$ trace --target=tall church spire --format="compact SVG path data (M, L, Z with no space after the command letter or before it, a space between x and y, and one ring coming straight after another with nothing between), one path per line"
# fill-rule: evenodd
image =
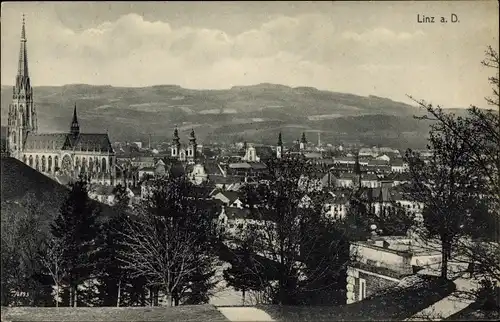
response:
M25 25L25 18L23 14L21 33L19 58L18 65L18 71L16 79L16 86L19 91L22 88L29 87L30 84L28 68L27 43Z
M70 133L75 137L79 135L79 125L77 117L76 104L75 102L74 109L73 117L71 125Z
M9 107L8 134L8 150L12 157L22 158L22 152L24 149L24 145L29 133L37 133L37 121L35 109L33 102L33 90L30 84L30 79L28 69L27 44L26 34L25 19L23 14L21 30L19 58L18 63L18 69L13 90L12 102Z

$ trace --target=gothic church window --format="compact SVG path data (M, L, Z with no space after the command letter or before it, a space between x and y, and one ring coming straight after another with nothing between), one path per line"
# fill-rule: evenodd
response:
M102 163L101 170L102 172L106 172L107 170L106 163L106 159L104 158L102 158Z
M59 166L58 161L58 156L55 156L54 159L54 170L57 170Z
M62 158L61 163L61 169L64 170L62 171L67 173L70 172L72 169L72 162L70 156L66 155Z
M85 157L83 157L82 160L82 170L80 171L85 172L86 172L87 166L87 161Z
M52 156L49 156L48 159L48 172L52 172Z
M23 163L25 163L26 165L27 161L27 156L25 155L23 155Z
M45 172L46 170L46 160L45 156L42 156L41 161L41 168L42 172Z
M30 167L33 167L33 157L31 154L29 157L29 163L28 163Z
M35 160L35 168L38 172L40 170L39 165L39 157L40 156L36 155Z

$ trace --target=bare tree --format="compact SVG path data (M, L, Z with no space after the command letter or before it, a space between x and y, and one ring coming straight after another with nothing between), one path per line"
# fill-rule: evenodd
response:
M37 196L30 193L20 200L14 202L2 200L2 216L1 235L2 245L1 249L2 257L2 305L34 305L37 301L38 293L42 292L43 287L35 278L40 270L39 264L37 258L41 243L43 242L48 234L47 222L44 211L45 204L37 202Z
M275 303L282 304L292 304L307 303L313 295L321 292L332 291L330 296L338 296L345 287L340 285L346 280L342 273L349 259L348 244L338 229L331 225L325 216L322 194L309 188L309 183L314 184L312 180L304 180L304 175L310 174L311 166L301 159L288 159L276 162L271 162L269 166L271 177L269 184L246 188L246 204L252 205L251 216L242 227L242 231L235 234L236 243L251 248L252 256L243 261L245 265L242 276L248 281L239 280L241 290L244 285L248 289L259 290Z
M456 255L454 261L469 261L471 265L470 269L472 273L500 282L500 251L499 242L500 221L497 213L500 208L500 134L499 71L500 65L498 52L490 46L486 51L482 65L495 71L495 75L489 78L493 94L485 100L494 109L483 109L473 106L468 109L468 117L457 117L423 101L412 98L427 114L418 118L432 121L431 146L437 156L431 162L447 173L434 173L434 180L417 179L417 174L428 178L432 175L416 169L424 167L415 162L412 171L415 182L420 181L420 190L412 196L418 197L423 191L440 191L444 194L446 188L450 197L446 203L439 203L437 198L426 198L427 213L443 212L453 223L441 223L442 233L449 235L460 234L464 237L455 240ZM437 185L444 180L454 184L439 190ZM454 168L457 175L445 177ZM460 218L451 218L456 215ZM425 185L426 180L430 185Z
M42 266L47 272L51 278L55 286L55 299L56 307L58 307L60 302L62 301L61 296L61 289L63 285L64 277L65 279L64 273L61 269L63 258L63 248L60 240L54 238L50 238L45 244L42 251L39 254L38 259Z
M167 298L168 305L177 305L197 291L202 292L208 292L211 286L217 259L214 252L212 219L215 215L208 202L193 187L184 177L179 179L158 179L154 181L153 188L150 195L137 210L136 214L127 221L127 227L122 233L124 240L124 250L121 255L121 260L125 264L125 268L131 271L133 278L141 276L146 278L154 296L158 296L157 290L162 291ZM195 283L205 283L207 289L200 290Z

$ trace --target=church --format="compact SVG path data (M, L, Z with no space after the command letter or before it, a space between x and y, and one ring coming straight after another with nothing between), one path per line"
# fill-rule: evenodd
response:
M85 175L93 182L113 185L116 177L115 166L117 160L107 133L81 133L77 115L76 105L74 106L73 117L68 133L38 133L37 119L32 88L28 71L27 43L24 17L23 16L17 77L13 89L13 99L9 107L7 137L7 150L10 156L20 160L31 167L51 177L62 176L68 176L75 179L80 175Z
M171 158L182 162L186 162L189 164L195 164L198 159L198 146L197 146L195 133L193 128L189 137L189 143L186 148L186 145L181 144L179 136L177 126L174 131L171 148Z

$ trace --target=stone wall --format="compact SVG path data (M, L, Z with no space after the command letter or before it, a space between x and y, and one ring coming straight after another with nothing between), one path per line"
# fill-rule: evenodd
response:
M362 300L360 297L360 290L361 280L364 280L365 284L365 298L370 296L375 295L379 292L389 288L397 285L399 281L396 279L378 274L365 271L354 268L349 268L347 276L347 299L346 303L349 304Z

